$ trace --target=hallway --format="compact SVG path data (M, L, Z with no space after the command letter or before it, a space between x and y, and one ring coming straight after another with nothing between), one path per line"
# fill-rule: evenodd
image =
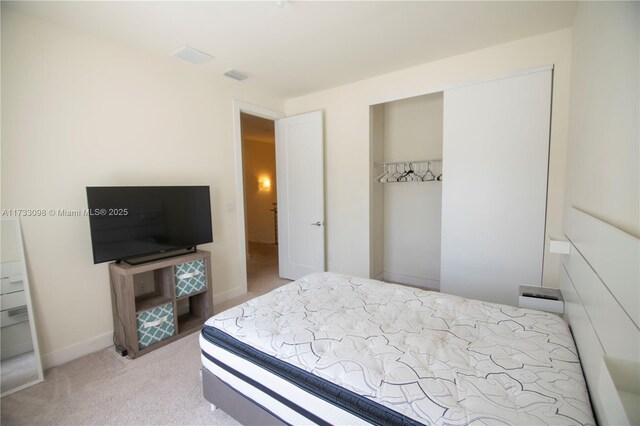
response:
M249 241L249 252L250 256L247 262L248 291L255 295L260 295L289 282L289 280L281 279L278 275L278 245L274 244L260 243Z
M278 275L278 246L275 244L249 242L249 249L250 257L247 261L247 293L243 295L227 301L214 307L214 314L216 314L254 298L292 281L285 279L281 279Z

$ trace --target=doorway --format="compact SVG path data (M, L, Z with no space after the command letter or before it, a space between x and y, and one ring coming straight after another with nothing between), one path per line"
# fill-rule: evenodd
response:
M277 190L276 171L275 130L274 120L253 115L245 112L240 112L240 121L242 151L243 193L245 212L244 219L245 225L247 291L255 295L265 293L289 281L279 278L278 261Z

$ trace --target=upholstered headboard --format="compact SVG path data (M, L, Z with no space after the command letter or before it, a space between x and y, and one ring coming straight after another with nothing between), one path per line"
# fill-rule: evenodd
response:
M596 417L601 424L640 424L640 240L580 210L572 208L565 219L565 234L571 244L571 254L563 256L560 285L565 304L565 318L571 328L578 350Z

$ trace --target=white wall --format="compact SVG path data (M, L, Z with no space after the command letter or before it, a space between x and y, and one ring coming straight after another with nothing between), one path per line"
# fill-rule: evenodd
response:
M247 225L247 240L262 243L275 243L275 225L273 209L273 203L277 203L276 180L275 145L273 143L243 139L243 161L246 221ZM271 184L271 188L260 188L259 180L263 178L268 178Z
M370 191L369 227L370 247L369 254L370 258L369 265L369 277L378 277L384 272L384 185L379 183L375 180L382 171L380 167L371 167L369 179ZM370 157L369 162L372 164L379 163L384 161L384 136L385 108L384 104L370 106L369 134L370 138Z
M573 29L574 37L572 53L570 135L569 143L566 200L566 208L576 207L635 236L640 238L640 126L640 2L580 2L577 9Z
M442 88L494 77L498 75L547 64L555 64L550 159L547 235L560 235L562 230L565 170L568 124L571 29L565 29L496 46L437 61L286 101L285 108L287 115L321 109L325 111L326 204L327 234L327 257L329 270L363 276L370 273L370 223L368 219L371 167L369 105L436 91ZM543 281L545 286L557 286L559 261L558 257L546 255L544 264Z
M19 225L12 220L2 220L0 223L0 249L1 263L23 261L23 255L20 251L20 245L18 239L18 229L15 228Z
M442 186L440 182L391 184L376 183L384 188L383 210L383 267L387 280L412 284L416 283L432 289L439 289L440 265ZM425 95L383 104L384 112L383 140L384 161L397 161L435 159L442 159L443 121L443 96L440 92L435 94ZM442 163L434 163L432 168L436 175L442 171Z
M384 136L384 155L386 161L402 161L414 159L441 159L443 148L442 144L443 136L443 92L436 93L389 102L384 104L385 117Z
M198 184L211 185L214 243L202 246L213 253L213 290L217 301L241 293L237 213L227 210L227 203L236 204L232 101L238 99L276 110L283 110L283 101L224 77L207 74L195 66L170 57L162 58L117 45L3 8L2 13L2 159L2 208L82 209L86 207L85 185L177 185ZM109 342L112 324L107 264L93 265L87 217L22 217L23 230L35 313L42 354L47 355L100 335Z

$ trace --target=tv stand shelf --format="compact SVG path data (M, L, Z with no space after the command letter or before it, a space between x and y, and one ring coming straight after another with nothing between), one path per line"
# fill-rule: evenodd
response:
M173 300L172 298L159 295L149 296L140 298L136 298L135 303L136 308L136 312L140 312L145 310L172 302Z
M113 263L109 265L110 274L115 343L126 348L129 355L134 358L145 354L200 329L211 313L211 260L209 251L197 250L197 252L136 265L124 263Z

